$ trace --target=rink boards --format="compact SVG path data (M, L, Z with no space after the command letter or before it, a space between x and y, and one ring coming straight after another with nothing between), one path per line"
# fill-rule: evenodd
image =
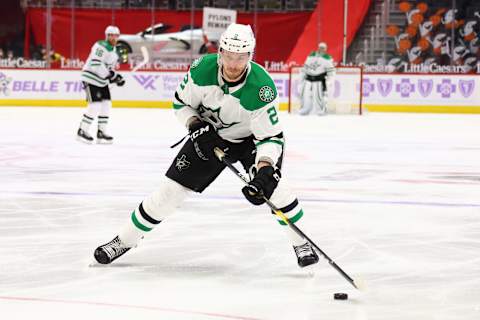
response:
M465 75L453 74L376 74L364 74L362 87L364 108L371 112L423 112L446 113L480 113L480 75L472 74ZM38 70L0 69L0 106L86 106L85 96L81 82L79 70ZM184 71L175 71L157 72L144 71L140 72L122 72L127 84L123 87L111 86L114 107L145 108L171 108L174 91L184 76ZM277 88L281 110L287 110L289 95L289 73L271 73ZM340 82L339 93L342 94L342 83ZM355 90L360 90L359 84Z

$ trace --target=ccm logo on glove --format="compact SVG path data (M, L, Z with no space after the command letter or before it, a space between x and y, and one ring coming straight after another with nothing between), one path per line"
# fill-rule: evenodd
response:
M201 135L205 133L208 133L210 129L210 125L207 123L202 127L201 127L190 133L190 137L192 141L193 141Z
M216 159L213 151L215 147L219 147L221 149L225 151L227 146L225 141L219 136L216 130L212 124L199 120L195 120L189 127L189 136L194 145L195 151L198 157L204 161L207 161L211 159Z

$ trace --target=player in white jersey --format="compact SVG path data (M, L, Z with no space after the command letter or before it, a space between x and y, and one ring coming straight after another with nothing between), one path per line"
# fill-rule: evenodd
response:
M114 83L121 87L126 83L122 76L115 71L115 67L118 61L119 57L116 51L116 47L117 40L120 34L120 30L115 26L108 26L105 31L106 40L102 40L97 42L93 45L89 56L82 70L81 76L87 96L87 109L83 116L77 134L77 140L91 144L95 140L89 133L90 126L98 115L97 143L104 144L112 144L113 138L106 133L111 106L111 100L109 84Z
M174 107L177 118L188 129L189 137L170 166L159 189L146 197L132 213L128 222L113 240L97 248L94 253L95 259L102 264L108 264L136 245L141 238L174 212L175 208L181 205L191 191L200 193L212 183L225 168L225 164L216 158L213 151L214 147L222 148L231 162L239 161L252 178L248 186L241 189L244 196L254 205L264 204L263 195L271 200L293 223L298 223L304 214L295 195L290 191L284 178L280 178L280 170L282 165L284 140L278 114L279 102L275 85L267 71L251 60L255 44L255 40L250 25L231 24L221 36L219 53L206 55L193 62L189 70L175 92ZM318 262L318 256L312 249L310 244L286 226L285 221L278 220L289 237L294 248L299 266L303 267Z
M302 101L299 113L302 115L306 115L314 110L317 115L324 115L327 111L327 104L328 96L327 91L329 82L335 74L335 70L332 57L326 53L327 45L323 42L321 42L317 51L313 51L306 59L302 73L304 78L304 82L301 97Z

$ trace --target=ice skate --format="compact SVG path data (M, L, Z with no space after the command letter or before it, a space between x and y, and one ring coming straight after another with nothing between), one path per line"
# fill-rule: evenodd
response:
M103 131L99 130L97 132L97 144L112 144L113 142L113 137L106 134Z
M94 256L96 261L101 264L109 264L124 254L132 248L125 246L117 235L113 240L95 249Z
M85 131L79 128L77 132L77 140L88 144L92 144L94 140L92 136L91 136Z
M311 245L308 242L304 244L299 246L293 246L297 259L298 265L302 268L316 263L320 260L317 254L313 249Z

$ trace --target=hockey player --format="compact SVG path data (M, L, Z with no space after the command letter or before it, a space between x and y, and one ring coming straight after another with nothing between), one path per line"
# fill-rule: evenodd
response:
M302 71L304 79L303 87L301 97L301 108L299 112L302 115L306 115L315 109L316 115L324 115L327 111L327 100L328 98L327 91L329 80L331 80L335 72L332 57L326 53L327 49L327 45L323 42L321 42L318 47L318 51L314 51L307 57Z
M206 55L193 62L189 70L175 92L174 107L176 116L188 131L189 137L168 169L159 189L147 196L132 213L127 223L113 240L97 248L94 253L95 259L102 264L109 264L136 245L139 240L174 212L175 208L182 204L191 191L201 193L212 183L225 168L224 164L217 159L213 152L214 146L223 149L231 162L239 161L252 178L248 186L243 187L242 192L248 201L255 205L264 204L263 195L271 200L292 222L298 223L304 214L298 200L288 188L280 173L284 151L284 139L278 113L279 102L275 85L267 71L251 60L256 43L250 25L231 24L220 38L219 53ZM297 258L298 266L303 267L318 262L318 256L307 241L296 234L279 219L278 221L290 238Z
M87 96L87 109L83 116L77 134L77 140L90 144L95 140L89 133L90 126L98 115L97 143L102 144L112 144L113 138L106 133L111 106L111 99L109 85L113 83L119 86L123 86L125 82L124 78L114 70L119 58L115 48L120 33L119 28L115 26L108 26L105 30L105 34L106 40L102 40L95 43L92 48L89 56L82 70L81 76Z

